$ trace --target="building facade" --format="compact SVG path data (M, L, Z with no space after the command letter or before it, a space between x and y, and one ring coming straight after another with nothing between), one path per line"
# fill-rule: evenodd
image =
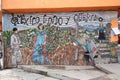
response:
M10 37L12 34L12 29L16 26L19 30L19 34L21 42L22 47L20 48L22 57L21 64L42 64L63 65L85 65L84 55L85 49L86 40L88 40L90 46L89 51L92 58L96 55L100 55L106 59L106 55L107 57L107 61L102 61L102 59L100 59L96 60L96 63L102 62L104 63L108 63L111 61L111 57L110 53L113 54L113 58L117 56L113 46L109 45L110 41L117 41L117 36L110 36L111 28L116 27L118 27L118 23L120 12L119 7L120 9L120 1L118 0L113 1L115 2L108 0L101 1L85 0L84 1L78 0L69 0L69 2L65 0L58 1L56 0L26 0L20 1L22 0L3 0L2 3L2 27L4 42L5 49L5 53L4 54L6 55L5 60L8 63L5 63L5 67L10 67L11 65L11 54L10 41ZM46 36L47 34L46 40L46 44L42 46L43 42L45 41L39 42L41 40L45 40L41 37L45 35L44 34L38 36L40 37L39 41L38 41L39 45L43 47L39 46L38 51L35 47L37 43L38 38L37 34L36 36L36 31L38 31L37 27L41 22L44 26L44 31ZM105 43L99 43L98 36L98 32L100 24L101 22L106 29L106 38ZM38 53L37 57L38 57L36 61L34 61L35 59L34 54L36 54ZM104 47L104 49L103 49L99 47Z

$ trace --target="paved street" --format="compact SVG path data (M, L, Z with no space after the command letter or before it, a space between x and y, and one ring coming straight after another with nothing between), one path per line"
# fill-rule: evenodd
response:
M97 64L96 66L102 69L106 69L105 70L110 72L111 73L115 74L120 75L120 64L116 63L112 64Z
M17 68L11 69L1 70L0 73L0 80L120 80L120 64L100 64L96 65L96 67L90 66L65 66L61 65L57 66L56 64L56 66L50 65L52 66L48 65L21 65Z
M53 78L47 77L43 75L32 73L26 72L20 69L7 69L9 70L4 70L0 71L0 80L57 80L59 79L55 79Z
M89 80L120 80L120 76L119 76L115 74L108 74L104 76L102 76L97 78L91 79Z
M98 70L92 66L47 66L33 65L22 65L18 67L22 69L23 69L23 70L31 72L44 74L44 75L53 77L63 80L87 80L96 78L107 75L105 73Z
M112 64L99 64L95 66L97 67L101 70L107 73L107 75L105 76L99 77L91 80L120 80L120 64L116 63Z

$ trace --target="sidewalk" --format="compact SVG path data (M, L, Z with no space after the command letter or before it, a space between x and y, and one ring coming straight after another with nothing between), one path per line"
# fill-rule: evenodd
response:
M22 65L18 66L18 68L9 69L3 70L0 71L0 80L120 80L120 64L99 64L95 66L97 67L96 68L92 66L70 66L60 65L62 66L58 65ZM99 69L96 69L97 68Z
M94 80L120 80L120 64L116 63L112 64L97 64L96 67L100 70L108 74L105 76L99 77L95 79L91 79Z
M13 69L8 69L0 71L0 80L58 80L60 79L55 79L50 77L38 74L26 72L25 71L20 69L15 68Z
M120 64L116 63L112 64L97 64L96 67L105 72L109 74L113 74L120 75Z
M87 80L103 76L107 75L106 74L96 69L92 66L66 66L60 65L62 66L58 65L60 66L55 65L57 66L51 65L20 65L18 68L22 69L26 71L39 74L43 74L43 75L51 77L62 80Z

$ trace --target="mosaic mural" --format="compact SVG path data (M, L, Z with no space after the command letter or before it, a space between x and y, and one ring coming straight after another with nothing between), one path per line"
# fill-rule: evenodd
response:
M83 12L63 13L43 13L23 14L3 14L3 35L5 50L5 66L7 67L11 67L11 57L12 53L10 45L10 40L12 33L12 29L15 27L17 27L19 31L19 35L22 47L21 45L20 49L22 57L22 62L21 60L20 64L43 64L62 65L86 65L86 62L84 58L86 40L88 39L89 40L92 47L91 47L93 51L91 56L93 57L97 54L98 55L97 51L98 52L101 53L103 52L99 52L99 49L98 30L100 22L99 19L103 19L102 24L103 22L103 25L106 29L106 37L109 37L110 21L113 19L117 18L117 12L115 11L107 11L103 12ZM41 47L40 46L35 50L35 45L37 42L37 37L36 32L38 32L37 25L38 27L39 23L42 23L44 26L44 31L46 36L46 44ZM33 55L36 50L40 55L39 60L36 60L35 62ZM39 41L41 40L44 33L40 33L41 37ZM102 44L106 47L107 46L109 46L104 43ZM106 42L109 42L109 38L105 38L107 39Z

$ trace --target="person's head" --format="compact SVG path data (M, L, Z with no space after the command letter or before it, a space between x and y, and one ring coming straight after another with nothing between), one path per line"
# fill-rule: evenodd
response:
M43 24L41 22L38 26L39 31L40 30L43 30L44 28Z
M18 29L17 28L13 28L13 33L16 34L18 33Z

